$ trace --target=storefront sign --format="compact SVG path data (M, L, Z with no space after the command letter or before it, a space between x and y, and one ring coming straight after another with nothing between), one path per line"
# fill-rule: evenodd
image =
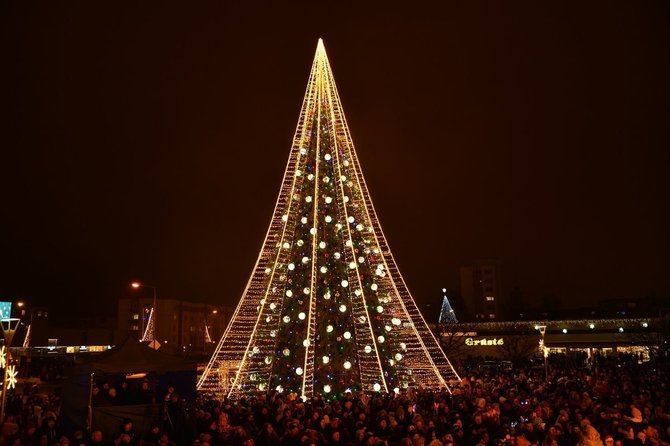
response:
M501 336L501 338L484 338L480 339L466 338L464 343L468 346L499 346L504 345L504 340Z

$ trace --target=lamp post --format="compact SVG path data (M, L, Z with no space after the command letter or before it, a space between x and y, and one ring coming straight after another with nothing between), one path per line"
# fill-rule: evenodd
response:
M540 346L543 356L544 360L545 382L548 381L548 364L547 366L548 349L545 344L545 339L546 325L536 325L534 329L540 330L541 338L539 342Z
M153 320L153 333L152 348L157 348L158 343L157 342L157 289L155 286L143 284L139 282L132 282L131 287L135 289L144 288L148 288L152 289L153 295L152 312L153 312L152 316Z
M2 328L5 344L5 352L6 356L4 359L4 367L1 404L0 415L0 423L4 423L6 401L6 397L9 386L8 381L8 376L11 360L11 353L10 349L13 338L20 321L18 318L8 318L0 320ZM13 375L14 383L16 383L15 378ZM14 372L13 368L11 372Z

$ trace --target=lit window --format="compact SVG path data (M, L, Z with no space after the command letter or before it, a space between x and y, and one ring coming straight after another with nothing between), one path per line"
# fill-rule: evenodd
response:
M133 314L132 317L133 320L138 320L139 318L139 314Z
M489 313L489 318L491 319L495 319L495 314L491 313L490 315Z
M495 299L495 297L493 296L486 296L486 300L489 301L494 301Z

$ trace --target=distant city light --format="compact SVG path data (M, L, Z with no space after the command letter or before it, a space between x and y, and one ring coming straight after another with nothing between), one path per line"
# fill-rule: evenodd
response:
M590 329L594 329L595 328L595 324L591 323L590 322L589 327Z
M563 328L562 331L563 334L567 334L568 332L569 331L565 328Z

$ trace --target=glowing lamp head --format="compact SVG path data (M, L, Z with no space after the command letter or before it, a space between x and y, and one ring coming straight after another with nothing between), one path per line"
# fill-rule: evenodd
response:
M141 283L137 282L133 282L132 284L131 282L131 287L136 289L141 287Z

